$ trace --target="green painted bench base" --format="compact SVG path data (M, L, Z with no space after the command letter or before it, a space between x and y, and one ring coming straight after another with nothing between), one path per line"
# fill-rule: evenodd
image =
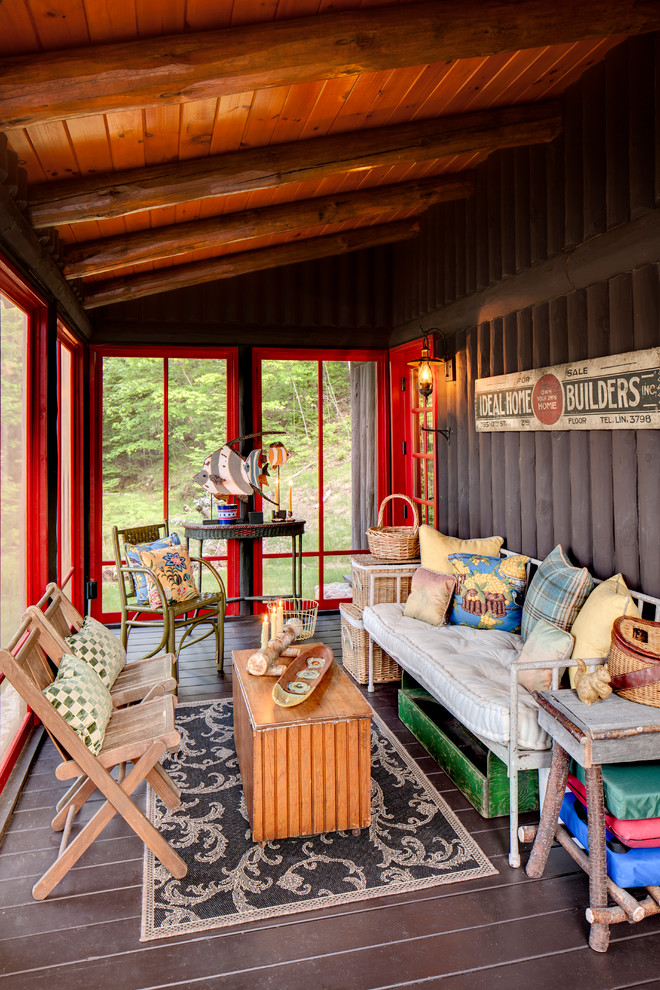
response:
M509 815L509 783L506 765L426 691L422 688L404 671L398 697L398 712L401 720L437 762L480 814L485 818ZM538 774L536 770L526 770L519 773L519 812L538 809Z

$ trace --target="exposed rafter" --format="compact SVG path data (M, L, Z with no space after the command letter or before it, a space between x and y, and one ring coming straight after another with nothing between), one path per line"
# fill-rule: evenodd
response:
M433 204L467 197L474 191L474 174L467 171L463 174L441 176L415 182L396 184L301 201L288 202L272 207L245 211L75 244L64 251L63 271L67 278L83 277L153 260L174 257L194 250L214 248L239 241L357 219L379 218L388 211L399 210L422 212Z
M419 223L415 219L357 229L343 233L288 243L274 247L239 253L123 278L119 278L91 285L86 295L84 305L88 309L188 286L295 263L343 254L358 250L412 238L419 234Z
M1 59L0 69L0 127L5 129L120 109L175 104L263 88L414 65L481 56L605 36L642 33L660 28L660 8L654 0L592 0L588 3L559 3L555 0L459 0L436 0L426 3L323 14L310 17L108 45Z
M35 186L30 191L30 214L34 227L56 226L113 217L148 209L316 179L333 174L400 162L432 160L455 155L550 141L560 133L562 124L560 103L546 102L527 106L503 108L355 132L285 144L262 147L203 158Z

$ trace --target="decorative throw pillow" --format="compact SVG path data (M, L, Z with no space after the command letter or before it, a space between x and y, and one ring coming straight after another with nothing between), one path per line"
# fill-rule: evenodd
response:
M524 645L518 660L540 662L554 660L563 660L569 657L573 648L574 636L541 618L535 625ZM521 670L518 675L519 683L531 692L549 690L551 686L552 674L552 669L540 667L533 669Z
M192 571L191 564L188 552L184 547L166 547L150 551L140 551L140 559L143 565L152 569L162 586L167 602L179 602L195 598L198 594ZM152 579L148 575L149 603L154 607L161 607L162 603L158 588Z
M468 540L464 540L443 535L429 525L422 525L419 530L421 567L442 574L453 574L453 569L449 558L449 554L462 553L471 553L485 556L496 557L499 553L504 539L498 536Z
M580 610L571 629L575 642L572 660L604 657L608 655L611 641L612 626L616 618L625 615L640 617L639 609L631 597L621 574L615 574L595 587ZM569 673L571 687L573 687L576 668L571 666Z
M455 577L448 575L441 575L421 567L414 572L411 583L411 590L404 609L404 615L412 618L419 619L433 625L442 625L446 623L448 610L455 585Z
M94 669L78 657L66 653L62 659L56 679L43 690L43 694L92 752L97 755L102 747L106 728L112 712L113 705L109 692Z
M141 566L140 556L139 555L141 551L148 551L170 546L179 546L181 542L179 537L175 532L169 536L162 538L147 544L138 544L136 545L126 544L125 549L127 560L129 566ZM138 604L149 604L149 595L147 583L147 576L142 573L132 574L135 584Z
M483 629L500 629L504 631L518 632L520 628L523 596L526 583L526 568L529 558L523 555L518 555L504 558L470 554L450 554L449 559L457 576L453 602L448 621L453 624L474 626Z
M66 638L66 642L70 649L72 654L89 664L98 674L107 690L111 689L117 677L125 665L126 661L126 652L118 637L94 618L86 616L80 630Z
M579 568L571 565L564 553L562 547L558 544L540 565L530 584L524 603L521 629L523 640L527 639L537 621L542 618L563 629L570 630L577 615L593 588L593 579L586 567Z

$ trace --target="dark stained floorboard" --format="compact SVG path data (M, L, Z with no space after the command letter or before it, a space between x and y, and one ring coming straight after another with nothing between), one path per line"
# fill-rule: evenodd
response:
M584 911L588 898L587 880L560 846L552 849L543 879L533 881L507 865L508 825L506 818L484 820L396 717L396 685L380 685L368 699L427 774L497 868L498 875L258 922L140 944L139 939L143 847L121 819L115 818L46 902L32 900L32 885L55 856L60 839L49 829L54 805L65 788L53 778L57 757L49 743L43 747L21 796L0 849L0 990L74 990L82 986L105 990L143 990L168 987L237 990L258 986L264 990L366 990L419 986L459 990L589 988L660 987L660 919L613 928L611 949L605 956L590 951ZM226 621L225 669L220 675L209 658L210 640L184 651L180 663L179 699L186 701L231 696L231 650L256 646L259 638L259 617ZM334 613L319 616L316 638L328 643L340 657L339 616ZM148 651L146 638L133 634L128 648L131 658ZM99 800L89 802L79 817L85 822L94 812Z

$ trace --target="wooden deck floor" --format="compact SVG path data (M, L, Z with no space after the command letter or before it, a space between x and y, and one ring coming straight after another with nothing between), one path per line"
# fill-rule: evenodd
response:
M521 870L510 870L506 859L507 819L483 820L397 719L395 686L383 685L369 700L412 753L498 869L497 876L237 927L141 944L139 940L143 846L121 821L114 820L49 899L38 904L31 897L31 885L53 859L59 841L48 828L53 808L64 787L54 779L55 754L49 743L43 747L21 797L0 849L0 990L79 990L153 990L166 987L236 990L258 987L262 990L358 990L421 986L460 990L589 988L660 987L660 919L615 927L609 953L601 956L588 948L584 911L588 895L586 879L560 847L553 848L545 877L531 882ZM231 670L219 676L201 647L181 661L180 700L198 700L231 695ZM259 634L254 619L228 621L226 650L254 646ZM317 632L339 655L339 616L320 616Z

